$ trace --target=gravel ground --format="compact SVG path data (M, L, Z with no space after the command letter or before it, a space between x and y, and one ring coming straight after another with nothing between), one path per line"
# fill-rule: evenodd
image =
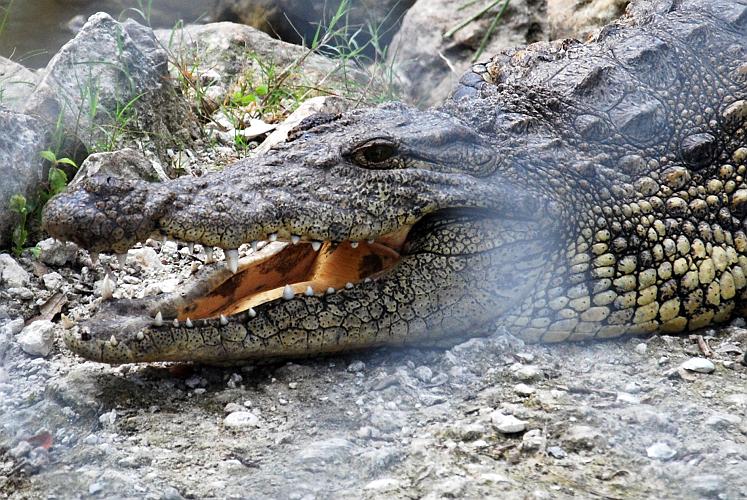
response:
M124 270L106 256L93 268L85 253L46 241L40 260L19 259L22 270L1 259L2 276L20 286L0 290L0 497L21 498L344 498L746 498L747 490L747 368L741 362L747 337L744 319L697 336L662 336L585 344L529 345L499 332L490 337L468 340L447 350L383 349L341 356L225 368L177 364L128 365L115 367L75 359L58 339L62 327L56 310L65 298L64 312L74 318L89 312L108 266L118 284L114 296L141 296L175 288L202 264L172 242L131 250ZM25 328L23 321L39 314L40 307L55 323L37 321Z

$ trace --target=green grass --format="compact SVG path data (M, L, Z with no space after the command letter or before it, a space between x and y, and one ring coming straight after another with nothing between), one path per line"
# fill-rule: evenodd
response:
M481 41L479 46L472 59L473 63L477 61L483 53L490 39L495 31L500 20L508 7L510 0L491 0L478 11L457 23L454 27L448 30L443 36L449 38L459 31L480 18L501 4L499 8L494 15L492 20ZM470 0L459 7L458 10L463 10L477 3L478 0Z

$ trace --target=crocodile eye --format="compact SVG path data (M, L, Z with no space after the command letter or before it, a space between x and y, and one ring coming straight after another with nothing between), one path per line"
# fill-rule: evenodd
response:
M400 167L400 162L398 158L398 150L396 144L390 141L383 139L376 139L367 142L355 148L351 155L352 161L362 167L378 169L395 168Z

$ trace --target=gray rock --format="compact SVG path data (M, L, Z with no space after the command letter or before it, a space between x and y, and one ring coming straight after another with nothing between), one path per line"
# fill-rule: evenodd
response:
M531 386L526 384L521 383L517 384L513 387L514 392L519 395L526 397L530 396L536 392L535 388Z
M52 291L56 290L60 288L64 282L63 277L59 273L55 272L50 272L42 276L42 280L44 285L47 289Z
M510 368L517 379L525 382L538 380L542 378L543 374L542 370L538 367L534 365L528 365L516 364Z
M545 437L540 429L531 429L525 433L522 437L521 450L526 453L535 453L541 451L546 447L547 441Z
M8 209L11 197L17 194L23 195L28 200L32 200L36 196L36 192L40 182L46 178L47 170L39 153L47 148L50 128L46 127L42 121L31 116L14 112L0 108L0 164L0 178L4 179L0 185L0 248L10 247L12 231L19 223L18 215Z
M705 422L706 425L717 429L726 429L733 426L738 426L742 423L742 418L738 415L734 414L718 413L719 414L714 414L708 417Z
M8 451L11 456L15 458L20 458L26 456L30 451L31 453L32 448L31 444L27 441L20 441L17 445Z
M619 17L624 12L629 0L547 0L547 14L550 26L550 39L574 38L583 39L589 34L610 21Z
M171 86L163 84L168 80L168 57L151 30L130 19L121 23L104 13L98 13L91 16L74 38L63 46L47 65L45 75L29 98L25 112L38 116L51 125L59 122L63 124L65 137L74 137L90 149L95 149L104 143L109 148L124 143L138 143L138 130L147 131L150 138L148 145L159 152L159 157L165 157L166 144L170 145L190 139L189 134L182 131L189 125L188 105L177 100ZM127 123L123 126L123 114L117 112L129 104L130 112L126 115Z
M37 243L37 247L40 249L39 260L44 263L51 266L62 266L69 262L73 261L77 255L78 249L77 245L71 242L61 242L52 238L48 238Z
M634 349L637 354L641 355L645 355L647 351L648 347L646 343L641 342L637 344L636 345Z
M433 371L429 367L421 365L414 369L414 374L416 378L417 378L422 382L427 383L431 381L433 377Z
M8 288L16 288L28 286L30 276L15 260L13 257L8 254L0 254L0 273L1 283Z
M709 497L713 497L724 491L726 483L724 477L714 474L699 474L689 478L689 483L691 488L701 495L705 495Z
M127 258L140 264L143 268L155 271L163 270L163 265L157 252L153 248L147 247L129 250Z
M48 355L52 348L54 341L54 334L55 324L50 321L44 320L40 320L32 323L25 327L18 336L16 340L23 351L32 356L40 356L44 357Z
M711 373L715 371L715 365L709 360L705 358L699 357L694 357L687 360L680 365L680 368L689 371L706 374Z
M486 433L486 429L483 424L477 423L459 422L453 426L451 430L456 437L463 441L468 442L474 441L483 437Z
M547 448L547 453L552 457L558 459L562 459L567 457L567 454L564 449L558 446L552 446Z
M584 425L573 425L562 435L561 439L570 450L590 450L602 445L604 441L602 434L598 429Z
M373 491L382 493L398 489L402 483L401 481L393 478L381 478L369 482L362 488L365 490Z
M527 422L516 418L512 415L506 415L501 412L496 410L489 415L493 426L499 433L509 434L523 432L527 426Z
M95 153L87 157L69 185L74 187L80 184L84 179L96 175L104 175L129 179L153 181L167 181L168 177L158 162L148 160L141 151L130 148L126 148L111 152Z
M666 442L657 442L646 448L646 453L649 458L657 459L662 460L667 460L672 458L676 456L677 451L673 448Z
M350 458L354 452L356 447L348 440L341 438L331 438L320 441L315 441L299 451L298 456L298 461L303 464L308 465L323 465L333 463L339 463Z
M231 413L224 418L224 424L226 427L235 428L260 427L260 420L254 413L247 411L236 411Z
M11 60L0 56L0 105L14 111L20 111L25 104L26 100L38 82L39 74L26 68L22 65Z
M472 59L500 6L496 6L491 14L483 16L449 37L442 36L462 20L484 8L485 2L474 2L469 7L456 11L453 0L418 0L405 16L400 30L394 38L388 52L389 62L394 65L409 100L419 103L431 105L441 102L447 97L463 73L470 68ZM482 60L502 50L542 39L547 30L547 21L543 7L526 0L512 0L500 21L500 28L495 30L483 54Z

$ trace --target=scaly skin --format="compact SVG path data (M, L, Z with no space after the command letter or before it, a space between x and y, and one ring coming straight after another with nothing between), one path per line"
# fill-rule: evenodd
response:
M225 318L210 318L174 326L171 320L209 287L233 276L224 263L207 270L191 289L152 300L106 302L94 317L68 332L67 344L86 358L115 363L163 360L189 360L213 363L265 357L305 355L386 344L441 341L478 334L498 323L529 342L551 342L698 329L743 313L747 291L747 238L744 227L747 210L747 4L742 0L637 1L625 19L607 27L589 44L567 41L537 44L497 56L464 76L452 99L436 110L419 111L397 103L335 116L318 116L296 131L293 140L258 158L241 161L222 172L158 185L113 179L90 179L81 189L55 198L45 209L45 226L52 235L73 241L96 252L123 252L155 230L172 238L232 249L275 232L279 238L339 242L371 240L413 224L396 265L332 293L292 293ZM164 324L153 319L160 310Z

